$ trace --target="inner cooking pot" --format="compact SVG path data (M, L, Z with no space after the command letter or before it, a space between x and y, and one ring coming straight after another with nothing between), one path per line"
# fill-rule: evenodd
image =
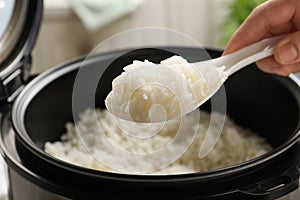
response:
M117 174L87 169L64 162L50 156L42 150L46 141L58 141L65 130L65 122L73 121L72 102L73 87L78 70L83 65L87 68L99 68L109 65L98 84L96 96L96 107L104 108L104 100L111 89L111 81L122 72L122 68L134 60L141 60L148 59L156 63L173 55L174 49L190 62L201 61L204 50L195 48L170 48L148 48L130 51L122 50L104 53L90 57L86 60L82 58L63 64L40 75L29 83L14 103L12 113L13 126L17 136L16 146L23 164L46 180L47 184L43 183L43 187L65 196L75 198L87 196L91 197L104 197L113 196L117 198L128 196L134 197L136 190L148 191L147 196L154 196L159 193L180 198L212 197L222 195L229 195L229 199L238 192L241 199L253 195L260 197L276 197L287 193L296 188L299 175L295 168L298 164L297 142L299 138L299 118L300 92L299 87L295 81L288 77L282 77L265 73L256 68L255 64L245 68L228 79L225 84L227 103L226 113L240 125L244 127L249 128L268 140L274 149L270 152L257 158L232 166L207 172L179 175L160 175L156 176ZM88 88L82 88L82 109L76 110L80 113L85 107L85 93ZM220 56L222 52L208 49L209 54L214 58ZM271 184L258 188L260 181L270 180ZM210 100L199 108L210 111ZM274 183L271 178L275 175L281 177L285 177ZM111 187L117 187L116 192L111 192ZM217 93L213 98L219 98ZM276 188L277 184L281 186Z

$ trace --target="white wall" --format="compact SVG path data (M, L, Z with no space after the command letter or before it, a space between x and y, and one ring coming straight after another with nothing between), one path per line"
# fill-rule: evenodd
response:
M226 3L231 0L145 0L137 10L114 22L94 32L87 31L77 16L72 10L70 0L45 0L44 18L37 43L33 53L33 64L32 73L37 73L45 70L50 67L70 59L87 53L93 49L98 43L119 32L134 28L138 28L151 26L158 27L163 27L175 30L185 34L189 36L205 47L211 47L222 48L218 42L222 32L219 27L227 13ZM111 48L117 47L119 44L111 44Z

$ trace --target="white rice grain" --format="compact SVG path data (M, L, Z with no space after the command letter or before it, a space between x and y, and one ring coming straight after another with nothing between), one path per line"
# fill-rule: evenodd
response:
M181 157L174 162L163 168L158 164L169 158L162 156L156 159L148 158L144 160L135 160L113 151L113 148L119 148L134 154L149 153L153 152L160 148L164 148L172 139L178 127L177 121L168 122L165 127L156 135L145 139L141 136L149 136L155 128L153 126L145 127L131 127L125 131L132 130L132 135L119 128L112 115L106 110L96 110L97 118L95 120L92 109L86 109L80 116L80 120L75 125L70 123L66 123L66 133L63 134L60 141L45 143L45 151L54 157L76 165L98 170L119 173L123 173L122 170L118 170L110 167L101 162L97 158L108 160L118 166L123 166L133 171L139 171L144 168L158 167L158 170L144 174L179 174L208 171L233 165L255 158L269 152L272 148L265 140L249 130L243 128L238 125L227 116L226 121L219 139L213 150L205 157L199 160L198 153L210 123L210 113L200 111L200 124L194 141ZM166 149L166 154L170 156L182 150L180 145L175 145L171 148ZM104 143L107 139L112 146L112 150L105 148ZM187 125L184 130L192 131L197 127L190 127ZM222 114L215 113L217 117L222 118ZM89 150L83 145L82 141L88 146ZM81 130L79 138L78 130Z

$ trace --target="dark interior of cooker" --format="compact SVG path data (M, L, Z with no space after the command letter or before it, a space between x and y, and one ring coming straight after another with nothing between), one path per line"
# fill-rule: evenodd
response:
M226 81L225 85L227 100L227 114L233 118L236 122L244 127L249 128L266 138L275 148L283 143L299 129L299 115L300 91L297 85L293 81L286 77L281 77L274 75L267 74L261 71L260 72L254 64L235 74ZM25 115L25 125L31 139L42 148L45 142L58 140L65 130L64 126L67 121L73 121L72 116L72 93L73 85L76 75L76 71L72 71L49 84L40 92L35 96L29 105ZM167 58L174 54L171 47L170 50L154 49L141 49L132 51L114 59L108 58L104 55L99 56L90 63L88 67L101 67L102 62L108 59L113 61L98 84L96 97L97 107L104 107L104 100L111 89L111 81L122 72L122 68L134 60L141 60L148 59L154 62L158 62L163 59ZM176 48L176 53L185 58L191 62L207 59L203 50L194 48ZM211 50L207 49L212 58L220 56L222 52L217 50ZM210 110L210 103L209 101L201 107L201 109Z

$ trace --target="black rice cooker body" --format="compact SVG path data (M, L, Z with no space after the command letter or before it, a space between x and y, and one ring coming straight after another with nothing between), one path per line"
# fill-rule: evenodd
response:
M227 100L227 114L233 118L238 124L251 129L267 139L274 147L273 151L265 155L240 164L208 172L179 175L151 176L129 175L101 172L72 165L49 156L43 150L43 144L47 141L56 141L64 131L64 124L68 121L73 121L72 108L72 91L77 72L80 67L95 68L110 65L105 74L98 84L96 97L97 107L104 107L104 100L111 88L111 81L121 72L123 67L136 59L141 60L146 58L156 62L171 56L175 52L193 62L201 60L203 50L195 48L179 47L166 47L164 48L148 48L130 51L126 50L113 51L89 57L87 63L84 57L65 63L39 75L29 83L12 106L20 109L14 109L16 113L11 113L11 105L5 103L1 107L1 138L0 143L3 155L9 167L10 193L10 199L132 199L168 197L174 199L275 199L289 194L298 187L299 171L299 123L300 91L296 81L288 77L282 77L264 73L256 68L255 64L251 65L229 78L225 84ZM214 58L220 56L223 51L207 49L208 53ZM210 110L210 102L208 102L199 109ZM19 130L21 126L25 128L25 132ZM17 112L24 117L15 116ZM218 98L218 93L212 98Z

